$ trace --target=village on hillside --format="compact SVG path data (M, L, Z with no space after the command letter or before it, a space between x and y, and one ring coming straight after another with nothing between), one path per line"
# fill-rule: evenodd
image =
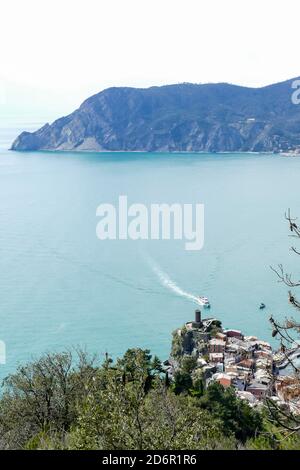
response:
M300 357L300 347L296 344L294 349L286 351L273 351L270 344L253 336L244 336L242 332L234 329L223 329L220 321L215 318L202 319L200 310L195 310L195 321L188 322L181 328L177 329L173 334L172 350L169 360L164 363L170 377L174 379L175 373L181 369L182 361L185 357L195 358L195 367L191 373L194 381L198 376L202 378L205 388L213 381L218 381L223 387L234 387L238 397L248 401L251 406L260 406L267 396L279 406L285 408L294 413L300 413L300 385L299 378L291 371L289 376L286 369L292 359Z

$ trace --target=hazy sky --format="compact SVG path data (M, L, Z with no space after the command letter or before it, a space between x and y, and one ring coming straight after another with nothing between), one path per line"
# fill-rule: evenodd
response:
M1 0L0 49L0 103L2 111L17 112L31 109L35 112L43 110L45 115L67 113L79 105L86 97L107 87L124 85L145 87L149 85L184 82L218 82L223 81L251 86L260 86L300 75L300 0L90 0Z

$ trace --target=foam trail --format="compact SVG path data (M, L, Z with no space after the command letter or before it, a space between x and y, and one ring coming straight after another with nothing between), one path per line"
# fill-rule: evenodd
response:
M186 291L181 288L164 272L161 269L155 262L147 257L147 260L152 270L157 276L161 284L161 285L165 287L179 296L183 297L197 304L199 304L199 302L198 298L194 295Z

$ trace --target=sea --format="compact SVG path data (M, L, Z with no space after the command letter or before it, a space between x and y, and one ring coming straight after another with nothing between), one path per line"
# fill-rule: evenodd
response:
M298 315L288 303L288 289L278 278L272 269L280 264L298 280L300 260L289 248L296 246L284 214L289 208L294 217L300 216L300 159L272 154L136 153L16 152L8 150L15 137L23 130L33 130L41 125L36 122L17 122L0 127L0 341L5 347L5 364L0 364L0 380L18 368L45 353L81 347L98 355L100 362L107 353L115 359L129 348L146 348L164 360L168 358L173 331L194 317L197 295L207 296L211 304L210 310L202 309L202 316L220 318L224 327L242 330L244 334L257 336L278 346L271 336L270 315L282 321L287 317ZM98 219L96 212L99 205L105 203L117 206L119 195L126 195L130 204L204 204L204 245L200 251L186 251L184 240L99 240L96 235ZM258 309L261 301L267 306L264 310Z

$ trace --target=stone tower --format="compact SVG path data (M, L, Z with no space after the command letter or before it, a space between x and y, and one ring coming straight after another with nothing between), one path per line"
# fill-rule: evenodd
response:
M201 316L201 312L198 308L196 311L195 309L195 326L199 326L199 328L202 324Z

